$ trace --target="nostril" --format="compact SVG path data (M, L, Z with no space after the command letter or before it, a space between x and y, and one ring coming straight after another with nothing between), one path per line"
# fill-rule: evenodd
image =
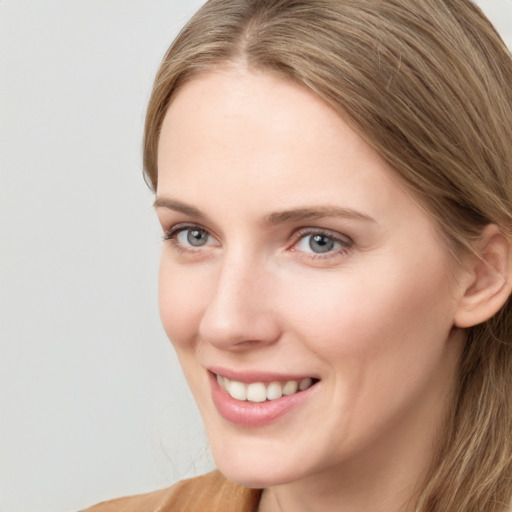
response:
M279 340L281 332L276 316L271 312L258 311L253 309L244 313L235 311L223 311L213 306L204 315L199 326L199 335L202 340L222 350L239 351L249 351L275 342Z

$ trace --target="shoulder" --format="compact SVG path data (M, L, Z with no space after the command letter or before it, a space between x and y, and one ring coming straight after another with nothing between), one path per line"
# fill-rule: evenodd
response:
M120 498L101 503L85 510L82 512L254 512L261 496L261 490L242 487L229 481L217 470L202 476L181 481L168 488L145 494Z

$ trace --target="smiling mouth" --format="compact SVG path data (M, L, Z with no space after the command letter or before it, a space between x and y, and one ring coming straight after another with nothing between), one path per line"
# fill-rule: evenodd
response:
M268 383L259 382L249 383L245 383L227 378L217 374L216 377L219 386L230 395L233 399L244 402L249 402L260 403L279 399L283 397L293 395L309 388L319 380L309 377L298 380L290 380L283 382L275 381Z

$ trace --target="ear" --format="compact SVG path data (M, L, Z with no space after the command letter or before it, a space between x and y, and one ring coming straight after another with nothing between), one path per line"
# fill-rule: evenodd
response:
M466 279L463 285L463 295L458 305L454 320L456 327L467 328L479 324L489 319L501 309L511 294L512 272L512 266L511 257L512 253L511 240L501 233L496 225L492 224L485 227L480 238L475 245L475 253L468 258Z

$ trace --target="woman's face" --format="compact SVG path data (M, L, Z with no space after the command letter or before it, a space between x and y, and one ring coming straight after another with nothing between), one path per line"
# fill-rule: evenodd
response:
M174 346L205 423L216 462L228 478L246 485L269 486L357 468L357 461L367 461L366 471L377 471L380 461L423 458L423 464L432 452L433 439L453 384L462 339L452 327L461 291L449 257L425 211L418 206L383 160L328 106L306 89L271 74L224 68L192 80L177 95L166 114L160 138L156 208L165 236L160 273L159 294L162 323Z

